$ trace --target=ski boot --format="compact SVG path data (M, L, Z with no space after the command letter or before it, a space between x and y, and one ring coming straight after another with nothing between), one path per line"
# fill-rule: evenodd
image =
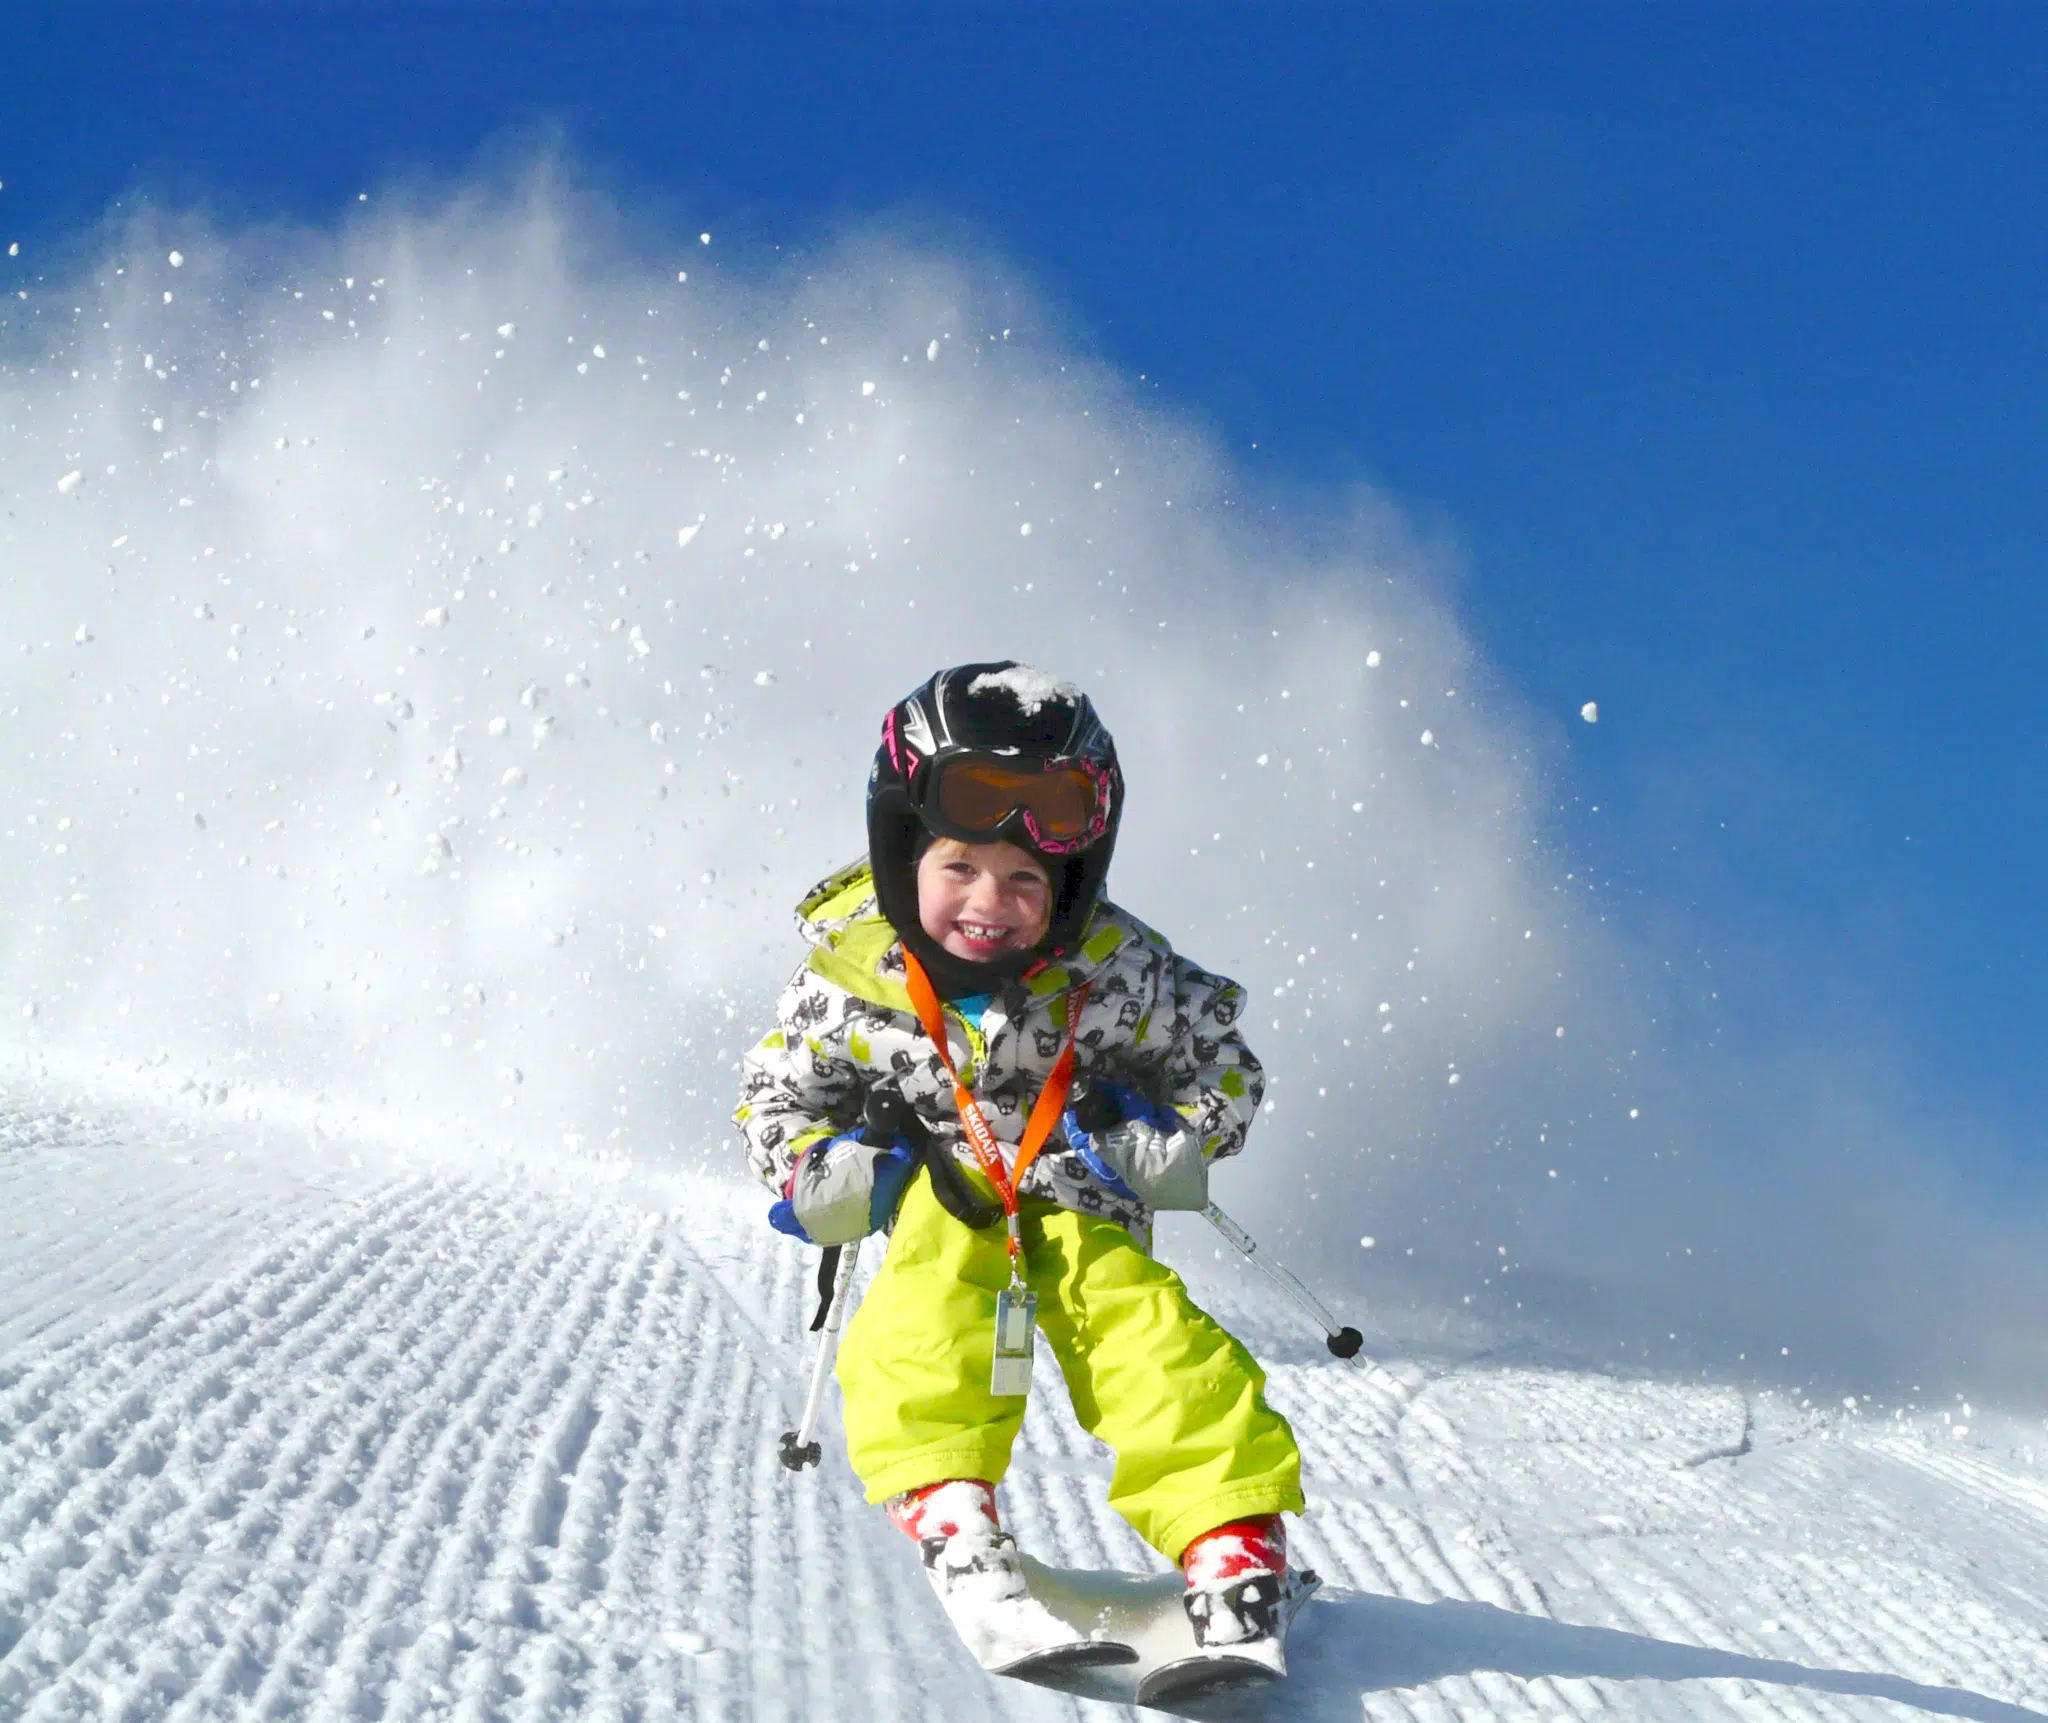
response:
M1284 1642L1292 1617L1320 1583L1313 1573L1292 1574L1287 1566L1284 1525L1277 1514L1224 1524L1200 1536L1188 1546L1181 1561L1188 1588L1182 1600L1195 1638L1196 1653L1150 1671L1136 1696L1141 1706L1245 1687L1285 1678Z
M961 1639L980 1664L991 1672L1028 1678L1046 1671L1135 1661L1137 1653L1122 1643L1084 1637L1032 1598L1016 1541L999 1526L992 1487L982 1480L948 1480L899 1495L884 1505L890 1522L919 1545L928 1578Z

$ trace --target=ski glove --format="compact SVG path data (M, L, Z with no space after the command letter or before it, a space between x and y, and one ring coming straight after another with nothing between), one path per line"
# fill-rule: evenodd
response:
M907 1143L899 1140L878 1149L864 1139L866 1126L812 1146L798 1162L786 1198L770 1207L769 1220L774 1229L823 1247L851 1243L888 1224L918 1164Z
M1158 1106L1136 1090L1121 1084L1096 1083L1066 1111L1062 1123L1070 1147L1111 1194L1143 1203L1156 1210L1199 1210L1207 1204L1207 1163L1200 1141L1177 1114Z

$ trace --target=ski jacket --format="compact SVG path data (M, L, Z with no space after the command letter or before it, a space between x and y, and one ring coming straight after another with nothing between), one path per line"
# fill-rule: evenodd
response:
M1181 1114L1211 1160L1238 1153L1264 1090L1262 1071L1236 1027L1247 1001L1241 987L1178 956L1162 936L1109 902L1102 902L1071 955L1002 987L978 1023L946 1006L949 1052L1011 1163L1030 1111L1066 1041L1068 996L1085 980L1090 988L1075 1034L1076 1078L1126 1083ZM797 923L814 948L780 996L776 1026L744 1057L744 1099L735 1114L754 1173L781 1196L806 1148L858 1126L868 1088L881 1079L898 1085L933 1135L970 1169L976 1163L960 1125L951 1079L918 1020L906 990L903 948L879 909L865 859L820 882L797 908ZM1057 1132L1027 1171L1020 1194L1118 1221L1149 1245L1151 1213L1143 1203L1108 1191Z

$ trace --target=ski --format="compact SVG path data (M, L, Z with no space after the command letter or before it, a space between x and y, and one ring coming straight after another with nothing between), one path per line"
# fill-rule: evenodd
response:
M990 1672L1012 1678L1058 1686L1061 1678L1077 1671L1138 1663L1140 1655L1136 1648L1114 1640L1081 1640L1066 1644L1048 1647L990 1667Z
M1286 1678L1285 1640L1291 1621L1321 1583L1316 1573L1305 1570L1287 1575L1272 1603L1273 1623L1271 1631L1237 1643L1209 1646L1159 1665L1147 1672L1136 1688L1136 1703L1156 1707L1263 1685Z
M1204 1653L1161 1666L1147 1674L1136 1689L1136 1704L1159 1709L1208 1696L1241 1691L1285 1678L1285 1655L1275 1646L1265 1655L1220 1652Z

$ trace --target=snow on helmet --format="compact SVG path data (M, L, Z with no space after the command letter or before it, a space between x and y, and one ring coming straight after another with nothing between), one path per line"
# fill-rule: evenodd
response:
M881 911L946 991L978 991L1072 948L1102 895L1122 810L1123 786L1112 739L1083 691L1029 666L1002 661L958 666L937 673L887 714L868 789L869 856ZM1053 904L1047 935L1034 950L978 964L953 956L924 934L918 911L916 865L925 845L937 835L972 842L1008 841L1046 861L1053 881Z

